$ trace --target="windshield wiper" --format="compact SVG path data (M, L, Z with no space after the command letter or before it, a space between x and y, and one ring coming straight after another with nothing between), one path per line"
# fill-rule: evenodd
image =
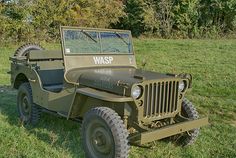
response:
M125 40L119 33L115 32L114 32L118 38L119 37L125 44L129 45L129 43L125 41Z
M97 40L96 40L90 35L86 32L85 33L82 29L81 32L91 39L93 41L96 43L97 43Z

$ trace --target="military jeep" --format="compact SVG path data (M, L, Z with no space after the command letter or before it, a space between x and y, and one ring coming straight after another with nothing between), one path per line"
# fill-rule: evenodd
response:
M17 102L17 107L21 121L25 124L35 124L39 121L41 112L47 112L54 113L66 118L82 122L82 144L86 157L99 158L123 158L128 157L129 149L129 145L134 145L141 146L144 144L169 137L183 145L190 145L195 141L199 133L199 128L204 125L208 124L208 118L199 118L198 113L192 103L185 98L185 94L192 84L192 76L189 74L165 74L138 69L136 63L132 41L131 32L124 30L101 29L68 27L61 27L61 50L55 51L44 50L42 47L36 44L26 44L17 49L14 55L10 58L11 62L11 83L14 88L18 89Z

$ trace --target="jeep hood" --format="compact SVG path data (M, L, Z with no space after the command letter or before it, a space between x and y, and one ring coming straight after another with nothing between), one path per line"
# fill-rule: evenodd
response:
M131 89L133 84L138 83L140 83L146 80L152 80L168 78L173 78L173 75L162 74L160 73L142 70L134 68L100 68L94 69L89 68L91 69L75 69L71 70L66 73L66 79L70 82L84 86L93 88L110 92L117 94L122 95L130 96Z

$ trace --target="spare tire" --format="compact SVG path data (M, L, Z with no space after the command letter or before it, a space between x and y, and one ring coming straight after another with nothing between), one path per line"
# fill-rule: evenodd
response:
M44 50L44 48L37 44L36 44L29 43L25 44L20 47L15 51L14 56L17 57L22 57L26 56L29 52L29 51L34 50Z

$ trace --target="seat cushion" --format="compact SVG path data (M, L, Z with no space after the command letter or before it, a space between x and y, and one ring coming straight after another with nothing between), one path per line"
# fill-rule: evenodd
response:
M60 92L63 88L63 84L58 84L54 85L46 85L45 84L44 89L52 92Z

